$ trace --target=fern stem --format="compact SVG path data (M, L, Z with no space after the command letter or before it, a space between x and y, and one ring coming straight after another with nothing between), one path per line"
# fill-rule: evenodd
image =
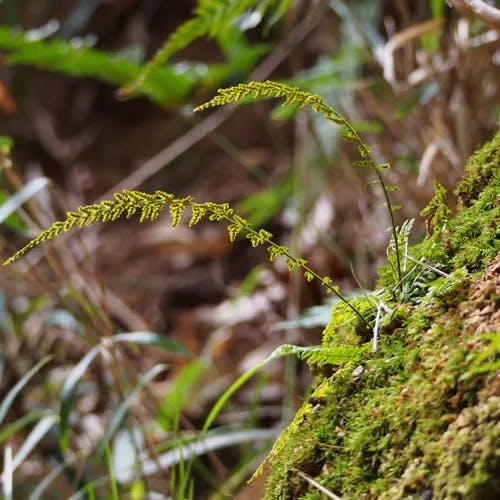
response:
M385 180L376 163L373 158L369 149L361 139L358 133L346 118L334 110L335 117L343 121L345 126L349 131L360 149L364 151L364 156L368 161L378 180L382 188L388 211L391 223L392 236L394 240L397 266L398 282L402 280L401 264L400 260L398 238L396 225L392 206L389 194L386 185ZM339 123L334 120L325 115L327 119L335 123Z
M324 286L340 300L346 304L367 326L369 328L371 328L371 325L367 319L333 286L328 283L324 283L324 278L322 277L311 268L306 265L301 265L302 269L308 272L313 275L315 279L319 280L322 284ZM287 252L284 255L295 260L296 260L292 255ZM276 247L277 245L270 241L266 241L270 244Z
M331 285L327 280L316 272L306 264L301 263L298 259L288 251L282 252L282 255L294 261L297 265L316 279L330 292L336 296L339 300L343 302L365 323L368 328L372 327L370 323L347 299L338 291L336 287ZM264 240L268 245L280 250L279 245L269 238L264 238ZM250 227L244 227L248 234L252 234L258 237L259 233ZM233 224L238 222L230 216L224 215L224 219ZM212 213L216 213L214 211L209 209Z

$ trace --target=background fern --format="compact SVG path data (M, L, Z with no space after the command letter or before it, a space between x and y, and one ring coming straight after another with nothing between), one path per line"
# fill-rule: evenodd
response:
M195 40L203 37L212 38L219 37L223 38L227 30L238 29L235 24L239 22L241 16L246 12L248 16L252 13L261 18L266 15L270 15L268 26L278 21L286 12L292 0L198 0L193 17L176 29L167 39L141 73L137 79L120 90L121 96L130 96L140 89L156 69L167 62L173 55L189 45Z

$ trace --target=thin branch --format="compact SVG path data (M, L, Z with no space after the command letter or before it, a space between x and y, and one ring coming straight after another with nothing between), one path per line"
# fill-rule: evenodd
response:
M450 5L460 11L465 11L476 16L477 17L486 24L500 32L500 9L490 5L481 0L447 0Z
M405 253L405 257L415 263L440 275L447 278L451 276L449 274L445 272L440 270L434 266L425 262L424 260L417 260Z
M310 484L315 488L320 491L329 498L333 499L334 500L343 500L338 496L323 486L307 474L300 471L297 471L297 475L306 481Z

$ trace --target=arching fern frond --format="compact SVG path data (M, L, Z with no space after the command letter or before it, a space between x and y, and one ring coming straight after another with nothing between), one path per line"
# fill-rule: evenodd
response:
M308 264L306 260L293 256L287 247L276 244L271 233L263 229L255 230L247 220L240 216L233 213L233 209L226 203L205 202L201 203L197 202L190 196L182 198L177 198L172 194L159 190L152 194L142 192L134 190L124 190L114 195L114 200L105 200L93 205L80 206L76 211L67 212L65 220L54 222L52 226L42 232L24 247L7 260L4 264L10 264L41 243L48 241L65 232L75 227L81 228L101 222L113 221L123 216L128 218L136 214L140 214L140 222L155 220L164 209L168 206L171 218L171 226L176 227L180 222L187 207L192 211L188 226L192 227L197 224L206 216L210 221L227 223L227 228L231 242L240 234L248 239L253 247L266 245L271 261L281 256L285 257L289 270L297 269L301 270L305 278L309 281L316 279L331 293L335 295L342 301L369 326L369 322L351 306L347 300L333 284L331 278L318 275Z
M274 81L255 82L255 81L217 90L218 94L209 101L197 107L194 111L202 111L210 108L238 102L246 98L260 99L275 98L284 98L284 105L294 105L297 111L309 105L315 111L323 115L326 119L342 126L340 130L340 136L345 140L356 143L361 160L354 161L354 166L365 166L370 167L377 179L378 184L382 187L385 200L384 206L386 207L391 223L391 229L396 248L396 253L395 251L398 283L402 280L401 262L397 236L397 231L394 213L399 207L391 203L389 192L397 190L397 187L388 185L384 179L382 171L390 166L386 163L382 164L376 163L371 154L370 147L364 143L358 133L347 119L333 108L327 105L321 96L302 91L298 88Z
M321 96L302 91L296 87L292 87L282 83L274 81L264 81L262 82L252 82L240 84L236 86L220 89L218 91L218 95L206 103L196 108L195 111L202 111L212 107L220 106L234 102L238 102L245 98L250 97L255 99L278 98L284 98L284 105L292 104L299 110L308 105L312 107L315 111L324 115L324 117L341 125L345 124L345 119L331 107L326 104Z
M156 219L161 211L175 196L159 190L152 194L135 191L124 190L115 194L115 200L104 200L97 204L80 206L76 211L66 212L66 219L62 221L57 221L33 239L24 247L7 260L4 265L14 262L34 247L59 235L75 227L81 228L103 222L114 221L123 216L129 218L140 211L140 222Z

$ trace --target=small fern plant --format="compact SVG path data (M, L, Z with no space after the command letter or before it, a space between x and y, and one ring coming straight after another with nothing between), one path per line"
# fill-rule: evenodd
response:
M233 209L226 203L198 202L192 197L177 198L172 194L159 190L151 194L133 190L124 190L115 194L113 200L104 200L97 204L80 206L77 210L67 212L65 220L57 221L33 239L3 264L12 263L36 246L53 238L75 227L80 228L102 222L114 221L122 217L130 217L139 213L141 222L155 220L167 206L172 220L171 226L176 228L188 206L191 212L189 227L193 227L206 217L213 222L226 222L230 240L234 241L240 233L250 240L252 246L266 245L270 261L282 256L286 259L289 270L300 269L307 281L317 280L326 288L327 292L333 294L347 306L370 329L371 323L341 292L330 277L319 275L310 267L305 259L295 257L287 247L274 242L272 234L264 229L254 229L249 221L234 213ZM195 110L200 111L213 107L241 101L246 98L262 99L267 98L284 98L284 105L294 105L298 111L308 105L329 120L342 126L341 135L344 139L356 143L361 159L354 162L354 166L371 167L383 191L391 223L395 259L390 259L389 264L395 261L397 283L402 283L401 260L398 233L395 223L394 212L396 208L391 202L389 192L396 188L385 183L382 171L388 164L377 164L371 156L370 148L361 139L357 132L347 119L325 103L322 97L302 91L297 88L273 81L251 82L219 90L215 97Z

